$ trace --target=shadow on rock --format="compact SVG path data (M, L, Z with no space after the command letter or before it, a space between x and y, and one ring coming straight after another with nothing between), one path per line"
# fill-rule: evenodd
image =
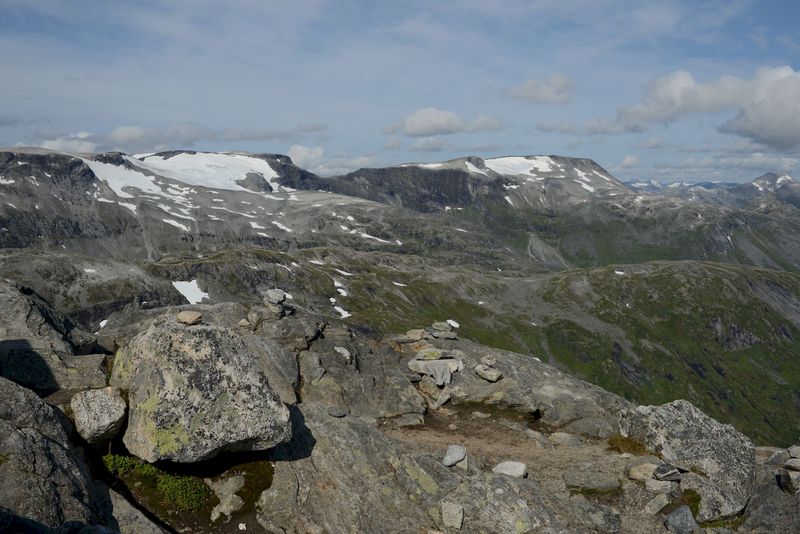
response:
M304 416L297 406L289 405L290 419L292 423L292 438L289 442L281 444L273 449L269 452L269 459L273 461L292 461L299 460L310 457L312 451L316 443L316 441L311 431L306 425Z
M38 351L33 348L28 340L22 339L0 340L0 376L33 390L40 395L46 395L54 392L59 389L59 385L46 360Z

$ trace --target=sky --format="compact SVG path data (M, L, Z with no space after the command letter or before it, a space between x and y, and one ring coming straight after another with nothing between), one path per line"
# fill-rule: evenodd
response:
M214 2L209 0L0 0L0 146L39 146L71 152L118 151L137 153L174 149L242 151L289 154L298 165L324 175L407 162L431 162L471 155L483 157L548 154L592 158L622 180L748 181L765 172L800 173L800 1L670 0L651 2L624 0L410 0L399 2L356 0L232 0Z

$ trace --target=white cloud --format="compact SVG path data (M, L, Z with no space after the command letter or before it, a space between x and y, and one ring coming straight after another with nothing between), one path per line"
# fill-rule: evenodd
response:
M400 132L410 137L425 137L439 135L446 135L467 132L494 131L502 129L502 124L500 120L491 116L480 116L472 120L465 120L454 112L442 110L432 107L417 110L408 116L400 123L386 128L386 133L396 133Z
M145 128L137 126L120 126L107 133L80 132L80 133L40 135L36 144L48 148L65 151L89 152L115 150L129 153L164 150L179 148L189 148L200 142L232 142L250 140L264 141L269 140L288 140L301 139L307 134L320 132L326 129L326 124L309 124L283 130L240 130L234 129L216 130L197 123L184 123L169 126L165 128Z
M93 135L88 132L78 132L78 133L55 137L56 138L43 140L38 146L53 150L69 152L93 152L97 149L97 144L93 139Z
M596 135L641 132L655 124L668 123L686 115L731 112L737 112L719 127L720 132L738 135L777 149L789 149L800 146L800 73L788 66L758 69L752 79L724 76L707 83L698 83L687 71L677 71L654 81L648 86L647 95L641 103L619 109L615 119L595 119L582 127L567 123L546 123L538 125L541 131L574 134Z
M510 88L507 92L508 95L515 98L531 102L546 103L566 103L571 99L572 82L568 77L561 73L557 73L542 81L533 79L525 81L522 85Z
M318 167L323 162L324 149L321 147L307 147L300 145L292 145L288 151L288 155L296 165L303 168L310 169Z
M639 164L639 160L636 156L630 155L626 155L620 164L620 168L625 169L637 166Z
M364 167L377 166L384 162L378 162L373 155L351 156L348 154L342 154L326 157L324 147L308 147L301 145L293 145L288 149L288 154L294 163L298 166L306 169L316 174L326 176L345 174Z
M413 150L419 151L436 152L445 150L447 148L447 144L445 140L439 137L427 137L418 139L409 147Z

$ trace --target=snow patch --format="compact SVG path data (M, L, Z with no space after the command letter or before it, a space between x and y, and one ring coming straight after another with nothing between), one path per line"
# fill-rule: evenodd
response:
M197 304L209 297L208 293L201 290L198 285L196 279L189 281L173 281L172 284L187 300L191 304Z
M456 328L456 329L460 327L459 323L452 319L447 319L447 321L446 321L451 327Z
M171 225L183 230L184 231L188 232L189 228L185 225L179 222L172 219L162 219L163 222Z
M292 229L291 229L278 221L272 221L272 224L283 230L287 232L292 232Z
M402 283L396 282L393 281L392 284L398 287L407 287L407 285Z

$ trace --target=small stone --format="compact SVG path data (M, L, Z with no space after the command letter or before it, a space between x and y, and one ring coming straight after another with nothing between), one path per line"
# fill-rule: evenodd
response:
M659 494L645 505L644 509L647 513L651 515L655 515L661 511L665 507L670 504L670 500L667 494Z
M653 479L655 472L659 465L648 463L634 465L629 467L627 471L627 476L629 479L643 482Z
M247 529L247 527L245 523L239 523L238 526L238 530L242 531L246 531Z
M475 419L486 419L491 418L491 415L489 414L478 411L474 411L473 413L472 411L471 417Z
M200 323L202 318L202 314L200 312L194 311L185 310L178 313L177 318L178 322L188 325L196 325Z
M448 429L452 431L454 431L458 430L458 426L452 423L448 425Z
M454 445L449 446L442 462L444 466L449 467L453 466L464 459L467 453L466 448L460 445Z
M455 464L455 467L465 471L469 470L468 469L468 457L465 457L464 459L459 462Z
M796 471L800 471L800 459L796 458L791 458L784 463L783 467L784 467L789 470Z
M286 294L283 290L279 289L271 289L267 291L264 300L265 303L276 305L283 303L286 299Z
M680 481L681 477L681 473L679 469L675 466L668 464L662 464L657 467L654 473L653 477L657 480Z
M790 447L787 451L791 458L800 458L800 445L795 445Z
M245 318L244 318L239 321L238 326L244 328L249 327L251 323Z
M349 410L345 408L337 407L329 407L327 410L328 415L335 418L343 418L349 414Z
M418 351L415 356L415 359L420 360L436 360L441 359L445 357L445 352L439 349L435 348L428 348Z
M425 338L426 332L424 329L413 329L406 332L406 336L412 341L419 341Z
M691 534L700 527L695 520L689 507L684 505L675 510L666 517L664 523L668 531L674 534Z
M338 353L340 355L345 359L348 364L352 361L352 356L350 352L347 348L339 346L334 346L334 351Z
M488 367L493 367L496 365L496 361L497 361L495 356L487 355L486 355L481 358L481 364L482 364Z
M431 334L434 337L438 339L454 340L458 339L457 333L450 331L451 332L446 332L434 330Z
M492 470L493 473L500 474L517 478L525 478L527 475L527 468L525 464L517 461L505 461L496 465Z
M452 330L452 326L449 323L445 322L436 322L432 324L432 328L434 331L445 332L449 332Z
M652 479L645 481L645 488L647 492L654 493L668 493L674 489L677 485L677 483L671 481L663 480L664 481Z
M461 529L463 521L464 513L463 506L457 503L447 502L441 502L442 521L444 526L450 528Z
M478 364L480 365L476 365L474 369L477 375L483 379L490 382L496 382L501 379L503 375L500 371L496 369L483 364Z
M114 437L121 429L126 414L126 404L118 390L110 387L99 389L83 391L76 394L71 398L70 404L74 417L76 429L81 436L89 443L98 443Z

